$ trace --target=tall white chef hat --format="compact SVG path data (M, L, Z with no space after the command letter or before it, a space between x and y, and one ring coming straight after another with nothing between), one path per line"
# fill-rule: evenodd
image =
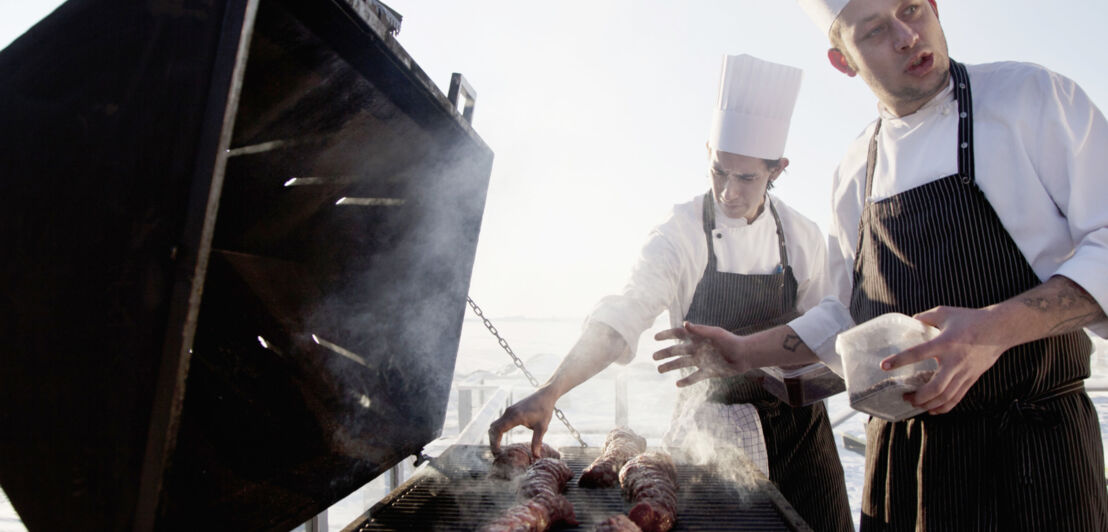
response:
M826 36L829 34L832 25L835 20L850 1L851 0L797 0L800 6Z
M723 57L717 105L709 138L709 148L716 150L765 159L779 159L783 154L791 118L799 90L802 74L800 69L759 59L746 54L734 56L727 55Z

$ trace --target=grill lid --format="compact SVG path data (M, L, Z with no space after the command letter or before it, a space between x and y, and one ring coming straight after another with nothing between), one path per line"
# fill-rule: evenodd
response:
M444 419L493 154L392 37L365 0L213 0L201 2L136 2L132 0L70 0L0 54L0 96L6 127L0 129L7 175L22 177L0 182L1 232L9 257L0 271L4 371L0 371L0 484L29 529L165 530L288 530L310 518L436 437Z

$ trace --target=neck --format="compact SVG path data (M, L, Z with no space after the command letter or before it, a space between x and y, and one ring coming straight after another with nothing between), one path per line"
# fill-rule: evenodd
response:
M951 74L948 69L940 82L935 85L931 90L924 94L909 100L899 99L894 95L889 95L888 100L882 100L881 103L885 109L896 117L901 118L913 114L935 98L939 94L950 84Z
M745 217L748 224L752 223L762 214L764 210L766 205L766 200L764 195L761 203L751 216L749 215Z

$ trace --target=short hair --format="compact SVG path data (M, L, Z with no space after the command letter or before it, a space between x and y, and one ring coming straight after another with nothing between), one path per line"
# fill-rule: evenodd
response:
M781 158L776 159L762 159L766 166L770 171L774 171L778 169L781 165ZM774 180L767 180L767 191L774 187Z
M846 60L849 67L857 71L857 69L852 58L845 49L845 44L842 38L840 21L837 19L833 21L828 35L831 43L831 48L840 52Z

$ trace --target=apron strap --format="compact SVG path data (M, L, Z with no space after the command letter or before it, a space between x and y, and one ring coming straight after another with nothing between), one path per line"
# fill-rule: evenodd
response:
M766 194L765 199L776 225L776 232L778 237L779 249L779 258L781 271L783 272L789 268L788 257L786 243L786 239L780 218L770 197Z
M999 413L1000 430L1004 431L1017 422L1042 427L1054 427L1061 423L1062 418L1060 413L1055 410L1047 408L1044 403L1063 396L1084 391L1084 382L1079 380L1053 389L1039 396L1026 399L1015 399Z
M975 183L975 163L973 153L973 117L971 88L968 73L962 64L950 58L950 71L953 84L953 93L958 105L959 112L957 150L958 158L958 170L962 183L967 185ZM862 218L865 218L866 208L872 195L872 187L875 170L879 136L882 122L879 116L868 149L865 182L865 194L863 199ZM862 242L863 223L860 218L858 230L858 245L855 251L855 257L860 254Z
M964 65L950 59L950 70L954 85L953 90L958 104L959 112L958 141L958 168L963 184L970 184L975 182L975 168L973 152L973 116L971 90L969 77Z
M712 234L715 226L714 203L713 193L710 189L704 196L702 204L703 206L702 222L707 244L708 258L706 272L711 271L718 271L716 257L714 251L714 245L712 239Z

